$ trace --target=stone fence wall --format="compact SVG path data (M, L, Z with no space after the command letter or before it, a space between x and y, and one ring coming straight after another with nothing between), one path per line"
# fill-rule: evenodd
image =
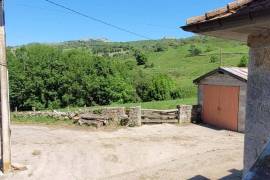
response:
M97 127L103 126L112 123L124 126L141 126L141 124L154 123L188 123L200 120L200 106L182 105L178 105L177 109L167 110L142 109L140 107L126 108L122 107L110 108L105 108L90 110L88 110L73 112L44 111L22 112L13 113L17 116L47 116L55 118L68 119L72 120L80 125L93 125Z
M201 120L200 119L200 114L201 110L200 106L196 105L195 106L189 105L181 105L177 106L177 109L165 110L159 110L143 109L142 112L142 123L189 123L197 121Z

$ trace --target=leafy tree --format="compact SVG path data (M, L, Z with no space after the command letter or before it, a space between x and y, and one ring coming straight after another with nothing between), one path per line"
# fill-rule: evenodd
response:
M144 55L141 51L137 50L136 50L134 54L135 58L137 62L137 65L145 65L146 64L148 60L145 54Z
M152 76L142 73L142 69L138 67L134 61L130 60L121 61L117 58L107 57L100 55L96 55L87 48L77 48L65 49L53 46L38 44L32 44L14 49L8 49L9 70L10 84L10 100L12 109L18 108L18 110L32 110L34 107L36 110L62 108L69 106L80 106L107 105L116 102L122 103L135 102L142 100L147 101L168 99L175 97L173 91L174 81L167 76L163 75ZM138 64L147 67L153 67L147 61L147 57L139 51L135 51L135 56ZM109 53L117 49L110 49Z

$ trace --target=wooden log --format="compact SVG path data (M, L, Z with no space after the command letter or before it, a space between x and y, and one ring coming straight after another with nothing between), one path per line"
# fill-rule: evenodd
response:
M101 116L92 114L83 114L85 115L81 115L80 118L86 120L93 120L93 121L97 120L101 121L105 121L109 120L109 118L105 116Z
M178 123L178 120L176 119L166 120L162 119L164 120L160 119L150 119L146 118L148 119L142 119L142 123Z
M143 114L142 118L145 119L164 119L162 120L171 119L177 119L177 117L175 116L144 116Z

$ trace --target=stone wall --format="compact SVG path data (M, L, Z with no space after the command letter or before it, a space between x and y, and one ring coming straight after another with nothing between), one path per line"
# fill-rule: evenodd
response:
M189 123L195 121L200 120L200 106L183 105L179 105L177 109L169 110L165 110L141 109L141 107L126 108L122 107L110 108L105 108L90 110L81 111L73 112L64 112L50 111L44 112L40 111L40 112L35 111L31 112L19 112L14 114L18 116L48 116L58 118L70 119L77 123L81 125L92 125L98 127L110 124L111 123L119 125L128 126L141 126L142 124L155 123Z
M245 139L245 146L244 169L245 173L254 163L263 150L270 137L270 31L266 31L265 32L261 32L249 36L248 43L250 47L249 75L248 79L247 102L247 107Z
M128 125L131 126L140 126L142 125L141 116L142 118L141 111L141 107L133 107L135 108L130 108L128 112L128 118L129 120Z
M195 122L199 120L200 120L201 116L200 118L201 112L201 106L199 105L193 105L195 106L187 105L182 105L178 106L178 115L177 119L179 120L179 123L186 123Z

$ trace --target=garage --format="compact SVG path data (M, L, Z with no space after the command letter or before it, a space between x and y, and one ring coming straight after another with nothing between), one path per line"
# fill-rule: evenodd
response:
M203 122L221 129L231 130L233 131L244 132L245 128L245 115L246 99L247 77L248 73L247 68L229 67L221 67L210 72L194 80L194 83L198 85L198 102L202 107L202 112L201 117Z

